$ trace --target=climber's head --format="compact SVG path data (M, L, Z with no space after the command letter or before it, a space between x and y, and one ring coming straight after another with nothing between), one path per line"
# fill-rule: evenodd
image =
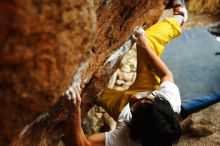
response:
M174 112L170 105L168 101L163 98L159 97L153 97L150 95L146 97L142 97L138 95L134 95L129 102L131 107L132 116L132 120L129 126L130 132L130 138L137 142L141 143L144 146L170 146L178 141L180 137L181 133L179 122L178 114Z

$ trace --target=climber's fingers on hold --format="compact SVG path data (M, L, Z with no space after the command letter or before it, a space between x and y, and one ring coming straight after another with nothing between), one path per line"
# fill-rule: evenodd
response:
M132 40L136 42L137 42L137 38L135 34L133 32L132 36Z
M77 91L78 89L79 95L81 93L81 89L79 85L76 85Z
M70 95L70 99L73 103L75 106L76 102L76 95L75 91L73 87L70 87L69 89Z
M65 95L67 100L71 100L71 98L69 90L68 90L64 93L64 97Z
M74 85L76 86L73 86L74 91L75 91L76 96L75 100L76 98L76 104L80 104L81 103L80 90L79 86L78 85Z

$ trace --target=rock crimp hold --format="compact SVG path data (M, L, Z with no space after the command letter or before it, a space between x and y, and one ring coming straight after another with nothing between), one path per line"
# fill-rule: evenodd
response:
M1 126L0 139L0 146L2 141L9 143L10 139L26 124L31 122L38 115L47 109L55 103L60 95L67 89L68 85L72 82L72 78L78 64L83 60L89 56L90 49L94 38L96 27L96 18L94 8L89 0L58 0L54 1L43 0L39 1L33 0L9 0L9 1L0 1L0 30L1 34L0 39L0 65L1 69L0 74L0 108L1 106L0 115Z

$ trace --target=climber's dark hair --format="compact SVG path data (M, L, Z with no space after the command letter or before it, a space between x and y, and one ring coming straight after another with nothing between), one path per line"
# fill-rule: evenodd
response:
M153 103L143 103L139 105L135 111L133 111L132 116L132 120L130 124L129 125L130 134L130 138L140 143L144 146L170 146L173 144L178 142L181 135L181 129L179 123L179 118L178 114L174 112L170 105L168 101L162 98L155 98Z

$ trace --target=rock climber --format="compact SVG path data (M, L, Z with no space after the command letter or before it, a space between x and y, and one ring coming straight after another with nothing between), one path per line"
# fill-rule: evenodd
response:
M105 108L112 117L117 120L117 124L116 129L108 132L95 134L87 137L84 133L81 126L81 114L80 103L81 105L80 89L78 86L74 86L65 93L67 98L66 102L68 110L68 115L66 127L66 142L67 146L140 146L138 145L147 146L170 146L175 143L177 143L180 137L181 133L178 116L181 109L181 102L179 90L176 84L175 85L172 72L160 58L161 55L167 42L181 34L181 26L187 19L187 11L180 1L176 0L174 4L174 16L158 23L152 26L146 30L140 29L137 30L133 33L132 38L137 44L137 77L133 85L126 91L116 91L112 89L106 89L98 102L101 106Z

